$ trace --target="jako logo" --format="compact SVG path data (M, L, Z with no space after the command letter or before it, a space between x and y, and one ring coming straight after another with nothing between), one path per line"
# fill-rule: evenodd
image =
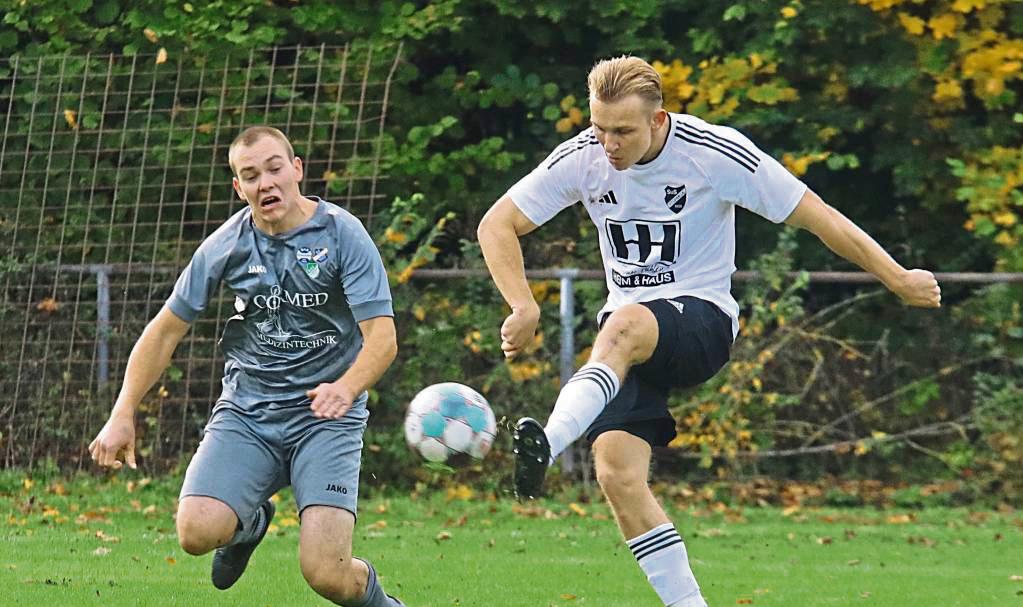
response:
M263 265L250 265L248 269L248 274L266 274L268 269Z
M347 488L345 487L330 483L326 485L325 491L331 492L335 492L340 493L346 495L348 492Z

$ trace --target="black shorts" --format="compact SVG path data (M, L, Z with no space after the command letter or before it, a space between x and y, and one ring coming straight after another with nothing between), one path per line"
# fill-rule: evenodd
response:
M731 318L714 304L695 297L684 296L670 299L660 299L643 303L656 317L659 331L658 342L650 359L630 370L618 393L587 430L586 437L592 443L603 431L622 430L644 439L653 446L666 446L676 435L676 422L669 412L667 400L671 389L696 386L710 379L728 362L733 338Z

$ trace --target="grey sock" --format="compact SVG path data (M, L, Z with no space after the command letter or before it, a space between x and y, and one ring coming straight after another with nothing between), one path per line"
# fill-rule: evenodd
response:
M368 570L368 574L366 591L362 598L355 602L346 603L343 607L403 607L402 603L391 597L386 594L378 582L376 571L372 565L363 559L359 559L366 563Z
M261 504L255 511L251 519L248 523L241 526L226 545L230 546L242 543L250 542L256 539L262 531L264 523L264 509Z

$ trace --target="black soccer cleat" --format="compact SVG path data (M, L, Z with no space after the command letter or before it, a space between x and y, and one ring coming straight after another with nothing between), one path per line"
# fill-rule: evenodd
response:
M251 556L256 547L262 540L269 528L272 519L275 513L275 507L272 501L268 500L259 506L263 511L263 527L258 537L254 541L222 547L217 549L213 558L211 574L212 583L217 589L225 590L234 585L244 572Z
M529 417L523 417L517 422L513 436L513 451L516 455L514 480L516 496L519 500L528 499L533 499L540 496L543 483L550 460L550 445L543 428L538 421Z

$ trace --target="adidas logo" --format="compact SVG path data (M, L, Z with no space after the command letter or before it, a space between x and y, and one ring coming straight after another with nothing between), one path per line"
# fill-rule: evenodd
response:
M680 314L684 314L684 305L683 303L672 300L667 300L669 304L673 305L678 311Z
M609 190L608 192L599 198L594 202L597 204L604 204L617 205L618 203L613 190Z

